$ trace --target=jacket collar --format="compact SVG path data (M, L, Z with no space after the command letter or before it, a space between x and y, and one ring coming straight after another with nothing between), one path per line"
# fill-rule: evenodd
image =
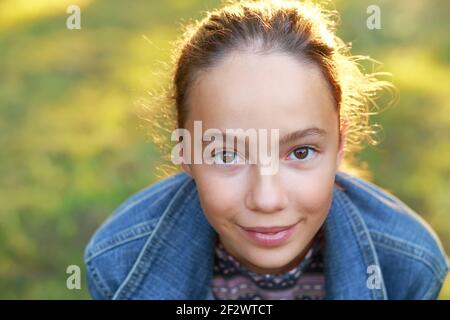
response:
M344 191L335 186L333 193L333 198L331 207L328 215L325 221L325 241L324 268L326 283L326 293L327 299L334 300L342 299L355 300L367 300L371 299L380 300L387 300L387 294L376 251L369 232L360 212ZM343 178L338 174L335 179L339 183ZM378 277L376 283L371 282L373 276Z
M200 205L195 182L189 178L173 198L140 253L132 269L114 295L114 299L211 299L210 284L213 267L214 249L216 233L206 220ZM326 299L388 299L376 252L367 228L357 208L350 200L345 193L335 186L332 203L324 225L325 237L324 269L326 282ZM379 287L370 289L368 283L371 269L379 272ZM341 179L338 174L335 180Z

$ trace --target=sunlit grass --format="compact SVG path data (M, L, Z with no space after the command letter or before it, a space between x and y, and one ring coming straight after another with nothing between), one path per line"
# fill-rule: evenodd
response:
M440 300L450 300L450 276L447 276L447 277L444 283L441 291L439 297Z
M77 5L81 8L84 8L92 2L92 0L14 0L4 0L0 2L0 32L17 26L23 23L31 23L37 19L41 19L56 15L65 15L67 7L72 4Z

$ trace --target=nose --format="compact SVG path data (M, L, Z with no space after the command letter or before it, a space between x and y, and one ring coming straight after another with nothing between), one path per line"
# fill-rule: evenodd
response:
M287 194L284 192L279 173L271 175L262 175L259 170L255 170L252 177L250 178L248 191L246 195L245 203L248 209L256 212L269 213L274 213L282 210L287 207L288 201Z

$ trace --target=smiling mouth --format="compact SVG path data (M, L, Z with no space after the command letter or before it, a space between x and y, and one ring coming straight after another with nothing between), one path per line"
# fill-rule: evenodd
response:
M293 224L284 226L260 227L240 227L244 232L249 239L259 245L271 247L280 245L286 241L294 232L297 225L304 219L300 219L299 221Z

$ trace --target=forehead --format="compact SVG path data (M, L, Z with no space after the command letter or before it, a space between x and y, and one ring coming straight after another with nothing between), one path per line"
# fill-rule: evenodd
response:
M286 132L313 126L325 129L332 132L332 127L337 127L337 115L330 90L317 66L300 61L287 54L273 53L263 55L252 53L233 52L228 55L214 67L200 73L196 83L193 87L188 101L189 109L188 123L197 120L201 120L204 128L218 128L224 130L228 128L276 128Z

